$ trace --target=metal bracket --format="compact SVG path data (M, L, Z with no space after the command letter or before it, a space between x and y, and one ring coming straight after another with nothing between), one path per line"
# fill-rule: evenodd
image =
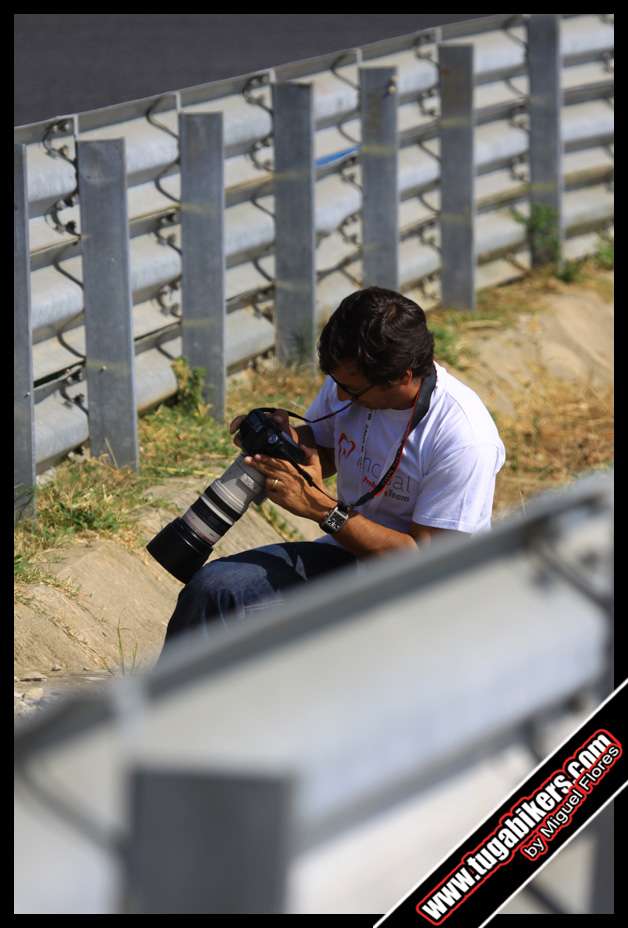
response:
M421 204L435 217L440 216L440 211L429 203L426 198L424 193L418 193L417 196Z
M77 157L71 158L69 147L65 144L58 148L54 147L51 142L51 137L60 134L66 135L70 133L75 136L74 120L69 119L49 123L44 133L42 143L47 155L54 158L61 158L72 166L75 176L75 186L73 191L67 196L58 200L46 210L44 217L47 224L59 234L70 234L79 237L74 220L64 224L59 218L59 214L63 209L73 207L77 204L78 190L78 162Z
M359 191L362 192L363 188L356 180L356 169L358 162L358 155L353 155L342 163L340 169L340 176L342 181L352 186Z
M339 80L343 82L359 93L359 84L347 77L338 73L338 69L343 59L350 57L352 53L343 53L331 63L329 70ZM340 134L348 141L352 144L359 144L360 140L347 131L344 127L347 122L356 115L357 110L344 115L336 127Z
M261 257L258 257L251 260L254 267L262 277L266 279L274 288L275 281L271 276L260 264Z
M181 306L179 302L169 303L165 300L173 294L179 292L181 288L181 276L173 281L162 286L155 297L164 315L173 316L176 318L181 318Z
M181 257L182 251L175 243L176 237L173 231L168 234L164 235L162 230L167 229L171 229L177 222L179 214L179 210L173 210L159 218L158 228L155 231L156 238L160 245L171 248ZM170 315L180 318L180 312L181 308L179 303L169 304L165 303L165 299L168 294L181 290L182 273L180 274L168 283L162 286L155 297L164 314Z
M245 84L241 92L242 96L249 105L258 106L268 113L272 121L274 116L272 107L267 104L262 96L254 93L254 89L271 86L271 76L269 72L259 74L253 75ZM258 157L258 152L272 144L273 136L272 132L260 140L255 141L248 150L247 154L256 169L265 172L272 172L274 168L271 160L261 161Z
M434 272L429 274L417 281L417 286L425 300L439 300L435 290L429 290L429 285L435 283L439 277L439 272Z
M53 265L58 272L73 282L83 290L84 290L84 285L82 281L61 267L61 261L65 256L68 249L76 246L80 241L80 236L77 235L76 239L68 244L59 252L54 256Z
M178 217L178 211L173 211L160 217L157 229L155 230L155 234L160 245L167 246L173 249L181 256L182 250L175 244L176 240L175 234L171 231L168 235L164 236L161 230L171 228L177 223Z
M73 397L70 397L67 392L68 387L74 384L84 382L84 372L82 368L65 377L59 385L59 391L67 407L78 406L88 416L88 409L85 403L85 393L80 393Z
M355 245L360 245L359 237L359 233L348 234L346 231L347 226L352 225L358 221L360 217L360 213L353 213L343 219L337 228L337 230L346 244Z
M509 164L509 170L511 178L522 183L528 183L529 179L528 168L528 160L526 154L521 154L514 157Z
M529 122L529 117L527 105L520 101L519 103L515 104L510 112L509 123L512 127L520 129L524 131L528 134L530 133Z
M179 138L177 133L158 120L153 116L153 112L164 97L160 97L150 106L145 115L146 119L151 125L168 134L177 141L177 157L162 170L154 180L155 187L162 195L176 204L180 204L180 200L166 191L161 184L161 180L173 166L180 165Z
M580 572L575 565L559 555L550 545L546 539L533 539L532 548L542 559L544 568L548 568L563 579L586 598L607 613L611 612L614 599L612 591L601 591Z
M416 37L412 46L417 59L427 61L438 68L437 62L435 60L432 52L423 50L426 45L436 46L438 40L435 31L427 31L419 33Z
M526 60L527 62L528 50L528 46L526 41L513 34L512 30L515 25L524 25L528 17L526 14L515 14L502 25L502 30L512 41L521 46L523 46Z
M426 144L424 140L418 139L416 144L421 150L432 158L440 164L442 159L439 155L429 149Z
M241 93L247 103L251 105L255 105L260 107L266 111L272 118L273 114L272 108L267 104L262 96L258 95L254 95L253 91L258 88L270 86L271 82L271 78L269 72L264 72L259 74L254 75L247 81L242 89Z
M252 162L257 169L264 172L272 172L274 168L273 162L270 158L262 161L258 158L258 152L271 146L273 141L272 133L262 139L254 142L247 153Z
M341 62L345 59L353 57L353 52L343 52L333 61L329 68L334 77L343 82L355 90L359 92L359 84L347 77L337 72Z
M436 219L432 218L426 223L421 225L417 230L417 234L421 243L422 244L435 250L440 256L441 252L441 249L433 236L429 236L426 234L436 227Z
M350 273L344 265L338 269L353 285L359 289L363 287L363 281L354 276L351 272Z
M271 308L261 308L261 303L274 297L275 289L274 284L257 291L253 294L252 301L252 306L254 314L257 318L263 318L274 324L274 314Z
M251 197L251 203L258 209L266 214L274 220L275 220L275 214L271 210L259 203L257 194Z
M163 96L153 102L146 112L145 117L150 124L173 137L178 142L179 137L177 133L155 118L153 112L165 97Z
M72 220L66 223L62 222L59 215L64 209L74 207L77 202L76 189L75 192L62 199L58 200L46 210L44 216L46 223L60 235L70 234L81 238L77 230L76 221ZM52 224L49 220L52 219Z
M438 85L435 84L431 87L424 90L419 93L417 100L422 115L429 117L437 117L440 115L437 107L425 105L425 101L438 96Z

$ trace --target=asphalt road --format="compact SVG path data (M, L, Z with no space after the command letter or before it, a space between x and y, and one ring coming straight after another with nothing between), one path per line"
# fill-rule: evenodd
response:
M367 43L413 31L490 14L281 14L259 13L235 14L14 14L15 53L14 126L24 124L171 91Z

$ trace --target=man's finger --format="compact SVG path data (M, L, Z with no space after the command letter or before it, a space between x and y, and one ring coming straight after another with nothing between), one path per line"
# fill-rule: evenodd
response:
M244 420L245 416L240 415L233 419L230 424L229 428L230 434L236 431L243 420Z

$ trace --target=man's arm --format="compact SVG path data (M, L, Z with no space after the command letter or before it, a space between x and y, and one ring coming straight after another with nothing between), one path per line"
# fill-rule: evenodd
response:
M333 535L342 547L359 557L382 554L386 552L401 548L415 549L429 543L438 535L448 535L452 532L436 528L412 523L408 533L391 529L373 521L358 513L352 513L342 528ZM332 507L330 500L321 495L312 500L309 517L318 522L322 521ZM457 531L455 535L464 535Z

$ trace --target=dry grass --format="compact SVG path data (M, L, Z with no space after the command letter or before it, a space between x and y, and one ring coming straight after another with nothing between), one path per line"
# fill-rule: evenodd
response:
M280 367L272 357L257 362L256 366L231 378L227 398L227 424L236 416L258 406L272 406L278 408L285 408L303 415L323 384L324 376L316 367ZM300 420L295 419L292 423L296 426L300 424Z
M507 452L507 460L497 479L494 509L496 515L524 506L528 498L550 488L565 485L584 473L611 466L613 461L613 403L612 388L595 392L581 385L549 378L546 373L534 381L534 388L512 397L516 413L512 416L493 414Z

